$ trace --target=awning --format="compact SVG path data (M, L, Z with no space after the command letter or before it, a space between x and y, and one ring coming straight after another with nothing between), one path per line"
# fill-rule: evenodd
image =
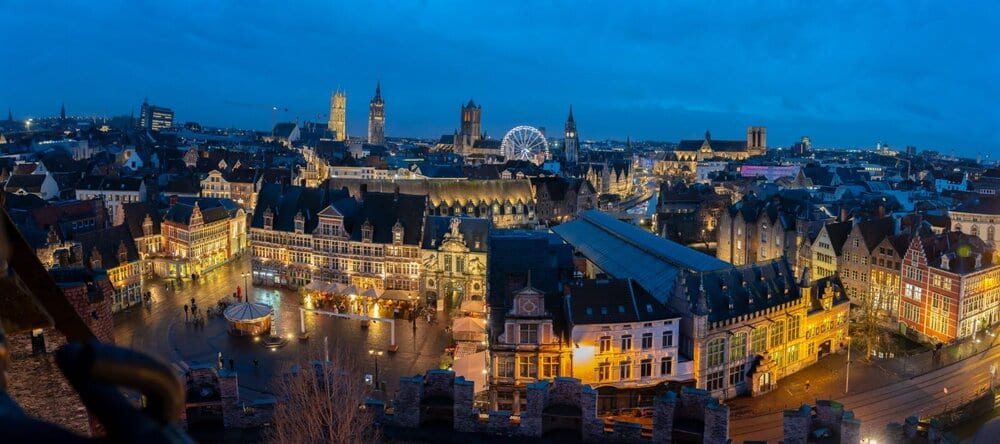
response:
M380 297L381 296L381 292L380 292L373 287L370 287L364 291L361 295L362 296L370 298L374 298L376 299Z
M354 285L350 285L345 288L342 289L341 292L346 295L356 295L358 294L358 290Z
M466 300L461 303L460 310L462 312L485 313L485 305L483 301L473 300Z

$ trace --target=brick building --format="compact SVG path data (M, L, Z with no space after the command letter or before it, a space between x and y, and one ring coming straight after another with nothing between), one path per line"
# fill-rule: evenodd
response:
M996 252L978 237L954 231L930 236L917 235L913 237L903 258L901 271L900 328L912 336L930 342L947 342L972 336L995 324L1000 318L1000 261Z

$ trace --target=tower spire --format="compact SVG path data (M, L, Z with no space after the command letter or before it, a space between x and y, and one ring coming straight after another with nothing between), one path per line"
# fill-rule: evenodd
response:
M65 120L66 119L65 110L65 103L61 104L60 117L61 120Z
M10 108L8 108L8 116L7 120L10 122L12 122L13 121L12 112Z
M380 85L380 81L377 80L376 88L375 93L375 97L380 99L381 98Z
M574 122L573 112L572 107L572 105L570 105L569 109L568 122Z

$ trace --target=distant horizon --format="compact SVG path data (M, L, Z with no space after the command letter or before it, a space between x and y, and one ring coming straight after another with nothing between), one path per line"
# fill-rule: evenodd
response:
M272 106L281 108L276 120L325 122L332 90L347 91L348 135L366 134L368 102L380 81L386 109L386 134L432 139L458 128L460 105L472 99L483 106L483 130L496 139L518 124L545 127L547 135L560 135L571 105L581 139L674 141L700 138L707 129L720 139L740 139L748 126L767 126L770 146L789 146L807 134L816 146L844 147L913 146L972 158L999 150L1000 143L997 77L1000 67L992 53L991 30L1000 28L1000 6L986 1L952 4L909 2L874 4L645 3L614 6L559 1L491 7L461 3L406 4L370 2L314 3L295 8L264 4L249 6L239 2L189 3L182 1L160 4L131 3L63 4L54 9L33 2L9 4L0 20L0 36L11 43L0 50L5 59L19 61L0 76L0 111L10 107L19 118L53 113L64 102L69 112L136 116L142 99L174 109L179 122L194 121L216 128L269 128Z

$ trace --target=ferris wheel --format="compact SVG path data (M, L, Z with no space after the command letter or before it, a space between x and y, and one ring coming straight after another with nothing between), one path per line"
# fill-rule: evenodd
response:
M543 134L537 128L521 125L514 128L507 132L502 141L501 147L503 153L508 160L524 160L531 161L538 165L542 163L549 157L549 149L548 144Z

